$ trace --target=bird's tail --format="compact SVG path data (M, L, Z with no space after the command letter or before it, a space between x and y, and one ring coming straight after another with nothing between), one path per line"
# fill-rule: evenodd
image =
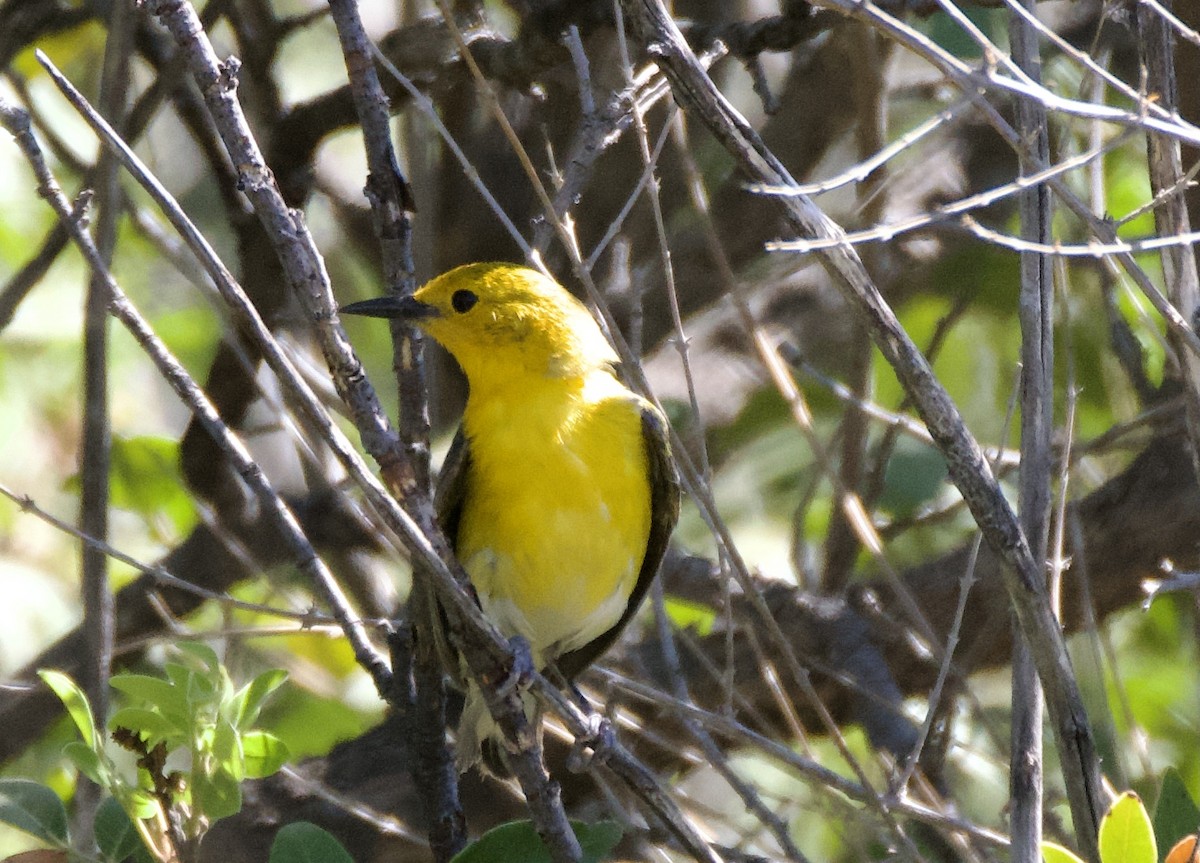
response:
M456 735L456 766L460 774L481 763L490 773L502 779L512 775L507 760L507 751L501 730L495 722L477 685L471 680L468 685L465 701ZM541 737L541 713L536 698L526 691L522 696L523 707L527 720L535 726L535 733L540 745Z
M456 735L456 767L460 773L464 773L480 761L482 751L483 741L490 738L499 737L500 733L488 709L481 692L474 681L469 681L464 705Z

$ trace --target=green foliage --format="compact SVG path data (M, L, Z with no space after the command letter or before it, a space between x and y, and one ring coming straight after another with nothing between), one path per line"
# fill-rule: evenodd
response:
M908 440L900 440L886 468L884 489L879 501L880 508L896 516L905 517L911 516L922 506L930 502L940 491L948 474L944 459L936 450Z
M88 748L95 750L99 744L94 718L85 694L66 674L53 670L40 670L38 675L60 699Z
M237 813L242 806L241 784L245 779L267 776L279 769L288 757L287 747L273 734L254 728L267 698L280 687L288 675L280 670L268 670L238 689L215 652L205 644L184 643L177 645L178 661L165 663L166 679L137 674L115 675L111 680L112 688L125 696L126 704L108 720L115 740L138 755L139 773L134 781L124 775L106 749L85 695L70 678L56 671L40 671L42 678L62 700L83 740L68 744L64 751L82 773L112 794L115 802L97 818L96 835L102 851L122 860L141 831L136 822L159 817L164 805L180 805L186 830L193 838L202 834L213 821ZM189 768L183 776L166 773L166 758L176 752L186 753Z
M124 809L115 798L109 797L103 800L97 811L94 823L94 836L98 850L106 860L124 861L133 856L135 863L149 863L152 859L140 837L137 827Z
M57 794L47 786L26 779L2 778L0 782L0 824L28 834L51 848L64 849L71 847L66 809ZM97 809L94 825L94 837L101 860L122 863L132 857L135 863L153 863L136 827L120 803L112 797L106 797Z
M1102 819L1099 831L1099 846L1102 863L1157 863L1158 858L1154 834L1149 816L1139 796L1128 790L1120 795Z
M268 863L353 863L352 858L334 837L322 829L308 822L296 822L285 826L277 833L271 849Z
M198 643L179 644L181 662L166 662L167 680L132 673L112 677L112 687L127 696L128 705L114 713L109 727L128 729L141 739L149 750L161 745L171 752L182 750L190 754L191 771L184 794L198 816L210 821L237 813L241 807L241 783L246 777L259 778L275 772L287 759L287 748L278 738L264 731L252 729L267 697L286 681L286 672L270 669L239 689L234 684L212 648Z
M531 821L514 821L493 828L453 858L452 863L491 863L502 860L508 863L550 863L550 855ZM572 821L571 826L581 846L583 863L598 863L614 849L622 835L622 828L614 822L602 821L594 824Z
M707 635L712 632L717 616L709 606L676 597L666 597L665 606L667 614L674 626L681 629L693 628L699 635Z
M942 47L956 56L965 59L973 59L981 57L981 49L978 43L947 15L943 12L935 12L929 19L926 29L930 37ZM1003 47L1007 44L1007 35L1005 25L1005 17L1000 9L991 9L972 7L963 10L963 14L976 26L985 32L989 39Z
M1195 832L1200 823L1200 812L1174 769L1164 773L1153 823L1139 796L1130 790L1120 794L1103 817L1099 828L1098 841L1101 863L1161 863L1168 849L1179 839ZM1041 846L1045 863L1083 863L1072 851L1054 843L1046 842ZM1161 855L1158 848L1165 849Z
M129 438L114 436L112 441L110 483L113 505L139 513L152 522L159 517L166 517L178 536L185 534L197 521L194 505L179 473L178 441L162 437L144 436Z
M0 781L0 823L25 832L53 846L66 846L69 841L66 810L58 796L48 787L29 780L3 777Z
M1165 770L1153 818L1153 827L1160 851L1159 860L1165 858L1167 852L1176 842L1200 829L1200 810L1189 793L1178 771L1172 767Z
M361 713L338 697L326 697L310 692L303 692L294 687L287 687L271 702L267 724L275 735L283 741L294 758L327 753L337 742L361 733L366 727Z
M110 491L112 505L142 515L150 525L166 522L170 527L170 535L182 536L196 524L197 518L193 501L179 473L179 442L165 437L145 436L126 438L114 435L111 444ZM80 476L76 473L66 481L66 489L79 491Z

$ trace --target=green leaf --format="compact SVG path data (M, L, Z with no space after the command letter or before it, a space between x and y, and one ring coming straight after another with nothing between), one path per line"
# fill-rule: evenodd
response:
M147 820L158 816L161 810L159 802L149 791L142 789L131 789L128 794L125 804L132 817L141 820Z
M902 440L896 447L886 466L884 488L879 500L879 507L896 516L908 517L930 501L940 492L947 473L946 463L938 452L932 448Z
M615 821L601 821L593 824L578 822L572 822L572 826L581 845L583 863L597 863L609 855L623 836L623 827Z
M212 776L196 770L192 776L192 794L193 804L211 821L233 815L240 811L242 804L241 786L239 781L233 778L228 771L218 770Z
M237 731L227 719L221 717L217 722L213 735L211 750L214 756L217 770L228 773L232 778L239 782L245 778L245 763L244 754L240 737Z
M153 710L132 707L119 710L111 718L108 725L112 728L122 727L143 736L151 747L161 741L176 743L185 738L187 728L181 729L173 722Z
M286 745L277 737L265 731L255 730L242 734L242 746L245 762L245 776L254 779L266 777L276 772L287 761L289 754Z
M530 821L517 821L503 824L491 829L452 858L452 863L485 863L502 860L512 863L548 863L550 859L548 852Z
M508 863L551 863L550 854L530 820L505 823L490 830L452 859L452 863L492 863L499 860ZM622 834L621 826L610 820L594 824L572 821L571 826L581 846L583 863L597 863L615 847Z
M1179 773L1173 766L1164 772L1153 820L1154 831L1160 852L1160 859L1164 858L1167 852L1180 839L1197 831L1200 827L1200 811L1188 791Z
M205 669L209 678L215 679L219 678L221 665L219 657L210 646L201 642L182 642L175 645L178 650L199 661Z
M128 674L121 674L111 677L110 685L115 689L154 708L182 730L186 730L189 723L189 713L185 690L172 684L170 681L146 675Z
M184 532L196 522L194 503L181 478L179 469L178 442L172 439L147 436L124 438L114 435L112 440L110 482L113 505L142 515L149 519L165 513L177 531Z
M106 764L101 755L82 741L72 741L64 746L63 752L83 775L100 786L107 787L109 778Z
M1043 860L1047 863L1084 863L1084 861L1067 848L1052 842L1043 842L1041 845Z
M180 663L172 662L164 662L164 670L169 681L182 692L186 694L191 680L195 673L193 669Z
M1158 863L1155 840L1149 816L1138 795L1127 790L1119 796L1102 819L1099 831L1099 846L1102 863Z
M268 863L355 863L340 843L329 833L309 822L295 822L285 826L277 833L271 849Z
M48 669L42 669L37 672L39 676L55 693L63 703L87 745L94 750L99 749L99 738L91 709L86 697L82 690L71 678L59 671Z
M57 846L66 845L69 841L66 810L58 796L47 786L26 779L6 778L0 780L0 823L7 824L39 839Z
M94 826L94 834L97 846L102 856L111 861L123 861L140 850L144 853L145 849L137 829L120 803L114 797L106 797L96 811Z
M238 693L238 702L235 720L235 725L240 729L247 729L255 722L266 699L285 682L288 676L287 672L281 669L272 669L259 675Z
M677 597L667 597L665 603L666 612L673 625L680 629L693 628L701 635L706 636L711 633L717 620L717 614L710 606Z

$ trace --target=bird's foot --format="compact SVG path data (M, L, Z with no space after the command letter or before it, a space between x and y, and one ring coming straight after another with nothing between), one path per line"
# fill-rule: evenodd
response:
M596 713L587 713L586 717L589 727L586 733L577 737L567 759L567 766L572 772L581 773L587 770L595 760L602 764L607 760L612 749L616 744L616 734L612 724L606 717Z
M508 640L509 647L512 654L512 659L505 678L496 688L497 694L502 697L506 697L515 691L527 689L536 671L529 642L523 636L515 635Z

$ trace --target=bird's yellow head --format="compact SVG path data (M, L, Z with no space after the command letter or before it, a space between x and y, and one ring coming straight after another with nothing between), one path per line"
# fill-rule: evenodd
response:
M434 278L409 297L385 297L347 305L342 312L408 320L426 332L454 356L474 387L491 380L515 381L527 375L549 378L577 377L617 359L590 312L558 283L534 270L508 263L478 263L461 266Z

